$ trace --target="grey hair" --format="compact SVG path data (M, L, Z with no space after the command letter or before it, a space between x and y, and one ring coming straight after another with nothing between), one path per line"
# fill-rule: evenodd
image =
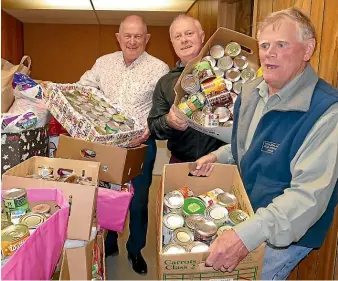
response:
M124 19L120 24L119 29L119 33L122 33L122 31L124 23L130 20L134 19L138 20L143 24L144 28L144 34L147 34L147 26L143 18L137 15L130 15L125 18Z
M263 21L259 23L258 27L257 36L268 26L273 25L274 30L279 24L282 20L289 19L293 21L297 24L300 40L301 41L312 39L312 38L316 40L316 33L315 28L309 17L301 10L293 7L272 13L267 16Z
M188 19L193 21L195 26L200 34L204 32L200 22L195 18L192 17L185 14L180 14L174 18L170 26L169 30L170 38L171 38L172 27L175 22L182 19Z

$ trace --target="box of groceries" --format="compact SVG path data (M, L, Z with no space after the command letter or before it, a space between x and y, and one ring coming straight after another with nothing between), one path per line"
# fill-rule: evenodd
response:
M75 138L98 143L119 146L123 147L128 145L130 141L141 136L145 129L143 124L139 124L135 118L125 113L118 103L111 101L104 96L103 92L95 88L76 84L68 84L47 83L43 84L44 92L44 97L49 110L54 117L66 130L71 136Z
M165 165L163 171L162 185L158 193L157 218L157 235L158 279L163 280L173 279L180 280L224 279L231 280L259 280L261 275L265 249L264 243L248 254L231 273L227 272L216 271L211 267L205 266L205 261L209 253L209 248L215 239L225 231L232 229L236 225L249 219L254 213L236 166L217 164L209 177L193 177L189 173L196 164L191 163Z
M175 103L175 110L179 115L187 120L190 127L226 142L230 143L233 119L233 113L234 103L238 94L240 94L243 83L250 81L256 78L256 73L259 67L258 50L257 40L246 35L221 27L210 38L202 49L199 55L188 63L177 82L174 89L176 94Z

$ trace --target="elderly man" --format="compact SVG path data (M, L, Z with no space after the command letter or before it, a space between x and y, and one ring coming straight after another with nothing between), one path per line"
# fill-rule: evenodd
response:
M176 68L172 70L166 75L161 78L156 86L153 97L153 105L148 118L148 123L150 131L156 138L161 140L168 139L168 148L171 152L171 156L170 163L186 162L195 161L199 158L219 148L224 143L214 138L189 128L186 121L175 115L172 107L175 98L174 87L186 64L198 55L202 47L204 40L204 33L198 20L183 14L175 18L170 27L170 38L176 54L180 59Z
M309 18L298 9L290 8L270 15L260 24L258 30L259 54L263 71L263 78L259 78L244 85L242 94L236 102L232 144L224 147L198 160L194 175L209 175L212 170L212 163L217 161L223 163L236 163L240 170L243 182L255 213L252 218L223 233L210 247L211 253L206 262L217 270L232 271L243 258L263 242L267 242L263 268L262 279L286 279L293 268L313 249L321 246L332 221L334 209L337 204L338 152L338 90L319 78L308 62L313 54L316 45L315 30Z
M120 25L119 32L116 37L120 45L121 51L106 55L99 58L91 69L82 76L79 83L85 85L93 86L102 90L108 98L115 102L118 102L124 112L134 117L147 127L143 136L131 143L134 146L144 143L148 146L145 162L143 168L143 174L132 180L134 188L134 196L131 203L130 210L130 235L127 243L128 257L130 261L131 259L133 270L140 274L147 274L147 265L141 254L141 249L146 245L146 238L148 218L148 194L152 179L152 172L155 160L156 152L156 144L154 139L148 136L150 135L146 122L152 102L152 97L155 86L160 77L167 73L169 69L167 65L158 59L145 52L146 45L150 38L150 34L147 34L147 27L142 18L132 15L124 19ZM106 241L106 248L107 256L118 254L117 237L117 233L110 231Z

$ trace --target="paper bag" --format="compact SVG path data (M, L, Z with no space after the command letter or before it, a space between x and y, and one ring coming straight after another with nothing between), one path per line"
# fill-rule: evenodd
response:
M14 101L14 97L13 93L12 84L13 77L15 72L20 72L29 75L30 73L31 62L31 58L28 56L24 56L21 61L19 65L14 65L6 60L5 59L1 59L1 112L3 113L7 112L13 103ZM27 66L23 63L27 62Z

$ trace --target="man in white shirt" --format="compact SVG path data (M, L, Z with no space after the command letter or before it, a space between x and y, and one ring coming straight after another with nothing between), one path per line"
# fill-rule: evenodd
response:
M148 147L146 158L143 168L143 174L132 180L133 185L135 190L134 195L130 208L130 235L127 244L128 258L132 263L133 270L140 274L147 274L147 265L141 254L141 249L146 245L146 238L148 218L148 199L149 189L152 179L152 172L155 160L156 152L156 144L154 139L150 135L147 123L147 118L152 105L152 98L154 89L158 80L169 71L169 67L163 62L145 52L146 45L150 38L150 34L147 34L147 27L142 18L136 15L132 15L125 18L120 25L119 31L116 35L122 51L120 51L102 56L95 63L91 70L87 71L81 78L79 84L96 87L103 91L108 98L113 102L118 104L124 112L136 118L141 124L145 124L146 128L145 133L138 139L132 141L131 146L136 146L144 142ZM117 232L109 231L106 242L106 256L118 254L117 237Z

